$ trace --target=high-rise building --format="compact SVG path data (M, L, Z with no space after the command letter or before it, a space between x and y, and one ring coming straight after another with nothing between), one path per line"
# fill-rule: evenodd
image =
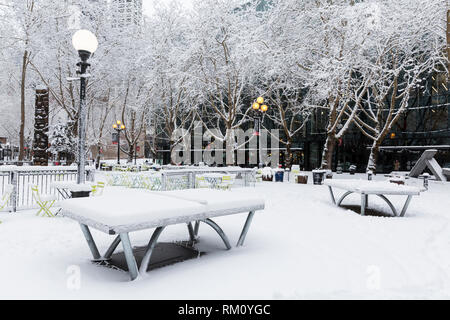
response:
M142 10L142 0L111 0L110 6L111 4L112 24L112 28L126 29L140 27L142 22L143 17Z

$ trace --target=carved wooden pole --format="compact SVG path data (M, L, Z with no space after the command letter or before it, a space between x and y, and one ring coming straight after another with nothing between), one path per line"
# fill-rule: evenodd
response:
M48 166L48 151L47 153L49 142L48 133L49 111L49 97L48 88L38 87L36 89L35 116L34 134L33 151L33 164L36 166Z

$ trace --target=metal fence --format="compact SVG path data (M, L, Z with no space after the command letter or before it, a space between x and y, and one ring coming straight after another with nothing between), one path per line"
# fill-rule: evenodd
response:
M215 173L232 174L236 175L234 187L247 187L252 185L256 182L255 175L255 171L251 169L247 169L235 168L231 169L227 168L206 168L191 170L185 169L164 171L155 173L156 172L103 172L99 173L108 185L117 186L126 186L132 188L144 188L156 191L172 191L177 190L192 189L196 188L196 176L208 173Z
M28 209L36 207L36 203L32 196L31 186L37 185L41 193L47 195L56 195L60 201L61 199L59 193L51 187L51 182L64 181L75 181L77 176L77 171L76 167L20 167L11 166L0 168L0 188L3 194L7 185L10 184L13 186L13 191L8 206L13 211ZM92 182L95 178L95 169L90 167L86 169L86 179Z

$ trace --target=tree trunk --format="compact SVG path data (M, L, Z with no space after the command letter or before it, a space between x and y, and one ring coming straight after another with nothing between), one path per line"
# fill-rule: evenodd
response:
M334 150L336 143L336 139L334 131L333 133L328 134L326 141L324 145L324 148L322 156L321 169L326 169L331 170L332 166L332 161Z
M132 163L134 159L134 153L135 149L134 144L129 144L129 149L127 163Z
M28 60L28 51L25 50L23 57L22 67L21 82L21 119L19 135L19 161L23 161L24 160L25 152L25 118L26 120L25 111L26 103L25 98L26 80L26 76Z
M100 168L101 154L101 145L97 145L97 150L96 165L96 169L99 169Z
M374 141L372 146L370 154L366 171L372 171L375 175L376 171L377 162L379 154L379 150L380 142L376 141Z
M229 129L227 128L225 143L226 143L226 165L229 166L233 166L235 163L235 149L234 151L235 145L235 138L233 129Z
M292 138L288 138L287 141L286 149L285 166L287 170L287 168L291 169L293 160L293 158L291 150L292 142Z

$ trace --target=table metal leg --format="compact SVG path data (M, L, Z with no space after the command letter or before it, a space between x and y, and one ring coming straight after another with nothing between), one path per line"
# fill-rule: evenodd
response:
M152 236L147 247L146 252L144 256L140 266L139 271L142 274L146 273L149 265L151 256L158 240L158 239L165 228L166 227L160 227L155 230L155 231Z
M245 224L239 239L236 247L243 246L245 239L251 224L253 218L255 214L255 212L253 211L251 212L250 212L248 216Z
M366 196L365 194L361 194L361 215L364 216L365 216L366 202Z
M106 252L103 257L104 260L110 260L112 255L120 243L121 241L121 237L119 236L121 235L117 236L110 246Z
M400 217L404 217L409 206L412 199L412 195L409 195L407 199L400 215Z
M136 279L138 276L138 270L136 261L134 256L133 251L129 237L129 233L121 233L120 236L124 251L125 256L127 263L130 276L132 281Z
M352 191L349 191L345 193L338 201L336 205L339 206L340 206L345 198L353 193Z
M94 259L95 260L100 260L101 258L101 256L96 245L88 226L84 225L85 224L80 224L80 226L87 242Z
M198 237L199 229L200 225L200 221L196 221L195 224L194 231L195 237Z
M191 222L190 222L187 224L190 238L190 242L193 244L195 243L196 239L195 231L193 227Z
M392 211L394 215L394 217L398 216L396 208L394 206L389 200L386 196L382 195L376 195L378 196L382 199L388 204Z
M228 250L232 249L229 241L228 238L221 228L213 221L211 219L207 219L202 221L203 222L208 225L212 227L219 235L222 239L227 249Z
M332 201L333 204L336 205L336 202L334 194L331 186L328 186L330 194Z

